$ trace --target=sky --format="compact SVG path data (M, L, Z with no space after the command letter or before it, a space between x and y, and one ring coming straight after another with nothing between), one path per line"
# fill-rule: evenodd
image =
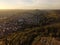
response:
M0 0L0 9L60 9L60 0Z

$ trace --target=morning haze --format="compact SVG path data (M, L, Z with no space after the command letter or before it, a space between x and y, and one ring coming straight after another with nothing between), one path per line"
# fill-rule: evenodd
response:
M0 9L60 9L60 5L59 7L60 3L60 0L0 0Z

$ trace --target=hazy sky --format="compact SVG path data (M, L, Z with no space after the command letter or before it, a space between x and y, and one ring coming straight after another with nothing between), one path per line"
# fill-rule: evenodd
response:
M0 9L60 9L60 0L0 0Z

